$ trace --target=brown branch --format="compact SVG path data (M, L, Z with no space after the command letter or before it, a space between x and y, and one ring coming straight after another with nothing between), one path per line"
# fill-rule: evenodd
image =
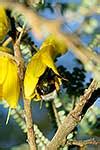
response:
M20 47L20 43L22 36L24 32L24 26L22 31L21 29L21 31L18 38L15 43L14 46L14 53L17 58L18 58L20 63L18 67L18 71L20 80L20 85L22 90L23 96L24 106L25 116L27 131L28 142L29 144L30 150L36 150L35 135L33 127L32 116L31 112L30 103L31 101L27 99L24 98L23 82L24 76L25 66L24 61L21 54Z
M52 100L51 105L52 103L52 107L56 121L58 128L61 124L61 123L57 110L55 106L55 104Z
M82 118L82 114L81 114L83 109L85 105L88 101L94 91L95 89L96 91L97 85L96 81L92 81L91 85L89 87L85 92L83 96L81 96L80 100L75 107L67 116L64 120L64 121L60 127L58 129L55 135L49 144L47 145L46 150L55 150L61 145L62 145L64 137L65 139L67 135L68 136L69 133L72 132L72 131L77 125L81 120Z
M20 49L20 43L24 30L24 28L23 28L20 33L18 38L16 40L14 44L14 56L19 60L18 71L19 76L20 80L20 86L23 87L24 71L25 71L24 59L23 61L22 55Z
M33 128L32 117L30 105L31 100L30 102L29 100L24 98L24 103L25 117L27 129L27 133L28 141L30 149L31 150L36 150L35 136L34 129Z
M75 140L67 141L67 143L65 144L70 145L75 145L81 147L83 147L87 145L100 145L100 141L97 141L93 139L88 139L90 140Z

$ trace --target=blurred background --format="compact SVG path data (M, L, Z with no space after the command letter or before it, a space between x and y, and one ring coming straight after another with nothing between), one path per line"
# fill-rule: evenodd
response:
M83 94L85 88L87 88L91 81L93 76L91 72L86 72L82 64L76 57L71 50L65 54L56 59L56 64L58 68L59 72L63 77L68 79L68 82L62 81L62 85L61 89L58 94L53 101L43 101L41 107L41 102L36 102L32 101L32 112L33 120L36 126L35 127L37 138L37 142L39 146L39 150L43 150L43 144L51 140L55 133L57 129L57 119L55 116L52 103L54 103L59 115L60 121L62 122L64 118L74 107L79 98L79 96ZM100 54L100 22L99 24L100 16L98 10L99 4L98 0L41 0L37 0L34 4L30 6L27 0L16 0L20 3L22 3L28 7L30 7L37 12L37 14L48 19L55 19L60 17L64 18L64 22L61 29L63 33L64 32L77 35L85 46L92 48L96 53ZM6 103L0 101L0 150L28 150L27 140L26 135L26 128L24 119L23 114L23 103L21 98L20 103L17 109L12 111L9 122L6 126L6 119L8 111L8 107ZM93 106L89 109L84 118L81 122L72 133L70 133L67 139L77 139L84 140L91 138L100 139L100 97L99 99L100 93L96 101ZM30 29L27 34L23 38L23 40L21 44L21 48L26 64L31 57L31 54L34 54L34 50L32 44L39 48L44 39L41 40L37 39L32 34ZM15 24L22 27L24 22L28 22L28 18L24 18L26 17L19 13L21 12L16 12L13 10L11 14L15 19ZM96 150L100 149L99 145L91 145L86 147L86 149ZM70 149L68 150L79 149L75 146L64 147L59 149L64 150ZM45 37L49 34L47 33L44 28L43 32ZM48 92L51 92L49 87ZM27 54L26 50L29 51ZM46 77L46 74L43 75ZM43 141L48 140L45 142Z

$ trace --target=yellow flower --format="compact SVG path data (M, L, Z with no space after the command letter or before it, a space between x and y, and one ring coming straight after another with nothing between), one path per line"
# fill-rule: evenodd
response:
M39 51L34 55L29 63L28 63L25 75L24 82L24 90L25 98L28 99L32 99L34 96L35 89L37 84L40 77L45 71L47 67L51 68L55 74L57 74L59 77L59 74L56 67L54 63L54 59L56 58L58 54L64 54L67 50L65 43L53 35L51 35L43 42L42 46L41 46ZM61 84L60 78L59 81Z
M1 4L0 7L0 41L3 40L3 39L6 35L9 30L10 25L9 22L9 21L4 8Z
M15 108L17 105L19 97L20 92L20 88L18 74L18 70L16 62L10 58L6 57L8 56L3 57L5 56L0 56L0 100L6 100L7 102L11 108Z

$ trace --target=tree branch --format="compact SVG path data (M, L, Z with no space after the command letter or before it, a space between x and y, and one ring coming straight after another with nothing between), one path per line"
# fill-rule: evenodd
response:
M55 135L49 144L47 145L46 150L55 150L61 145L62 145L64 137L65 139L67 135L68 136L69 133L72 132L72 131L77 125L81 120L83 116L82 115L82 111L85 105L89 100L92 94L97 87L97 85L96 81L93 80L89 87L85 92L83 96L80 97L80 100L75 107L67 116L62 124L58 129Z
M30 149L31 150L36 150L35 136L34 129L33 130L32 116L31 112L30 103L31 101L27 99L24 98L24 103L25 117L27 129L27 133L28 141Z
M97 141L93 139L88 139L90 140L75 140L67 141L67 143L65 144L70 145L75 145L81 147L83 147L87 145L96 145L100 144L100 141Z
M58 128L61 124L61 123L57 110L55 106L55 104L52 100L51 105L52 103L52 107L56 121Z
M35 135L33 127L32 116L31 112L30 103L31 101L27 99L25 99L24 94L23 82L24 76L25 66L24 61L21 54L20 47L20 42L24 31L24 27L26 26L24 26L22 31L20 32L19 36L14 45L14 53L17 58L18 58L20 63L18 67L18 71L20 80L20 85L22 90L23 96L24 106L25 116L27 131L28 142L29 144L30 150L36 150Z

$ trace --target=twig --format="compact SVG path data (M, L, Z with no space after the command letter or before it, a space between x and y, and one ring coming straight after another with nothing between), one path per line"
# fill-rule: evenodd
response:
M100 141L97 141L93 139L88 139L90 140L75 140L67 141L67 143L65 144L70 145L74 145L78 146L83 147L87 145L96 145L100 144Z
M24 26L22 31L21 31L19 36L14 45L14 48L15 56L18 57L18 58L20 62L19 67L18 65L19 69L18 67L19 71L19 76L21 84L20 82L20 84L22 89L23 97L24 105L25 117L27 129L27 133L28 141L30 149L31 150L36 150L35 135L33 127L32 118L31 110L30 105L30 100L24 98L23 82L24 76L24 71L25 67L23 59L21 54L20 47L20 43L24 30Z
M51 102L53 110L56 120L58 127L62 124L61 123L57 110L55 106L55 103L53 101Z
M10 37L5 41L3 41L5 42L1 45L5 47L12 41L12 38Z
M96 81L92 81L91 85L89 87L85 92L83 96L81 96L80 100L75 107L67 116L64 120L64 121L58 129L55 135L49 144L47 145L46 150L55 150L62 144L63 140L66 136L68 136L69 133L72 132L72 131L77 125L81 120L83 116L82 115L82 111L85 105L88 101L94 91L95 89L96 91L97 85Z
M28 141L30 149L31 150L36 150L35 136L35 135L32 122L32 116L31 112L30 103L31 101L27 99L24 98L24 103L25 117L27 129L27 133Z
M19 76L20 80L20 85L22 89L23 86L24 72L25 68L24 61L22 57L22 55L20 49L20 41L24 31L23 32L24 28L20 33L18 39L15 41L14 46L14 56L19 60L18 71Z

